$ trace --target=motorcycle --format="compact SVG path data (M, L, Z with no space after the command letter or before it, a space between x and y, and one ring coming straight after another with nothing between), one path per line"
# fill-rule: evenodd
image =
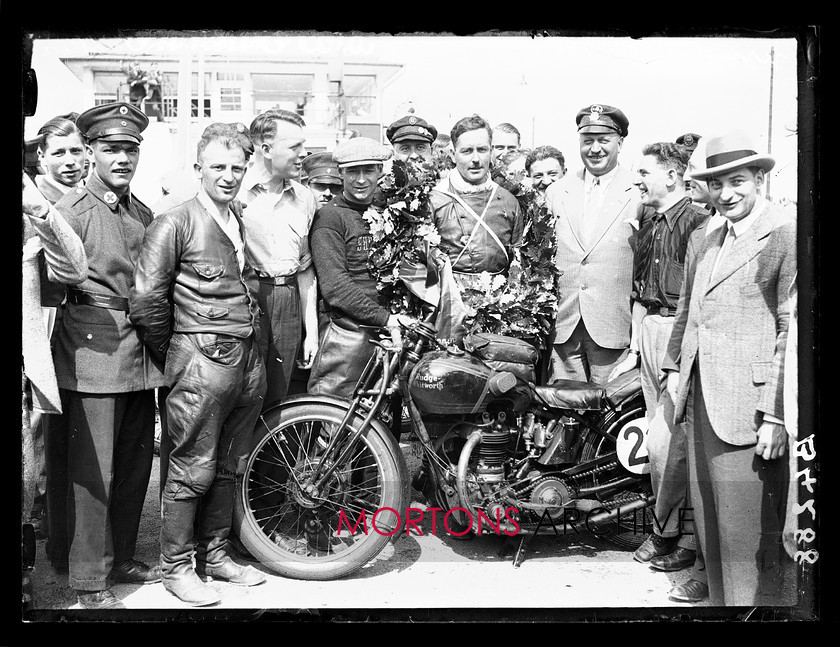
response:
M640 542L638 530L653 501L645 444L647 425L638 369L625 374L605 385L564 380L540 387L456 347L442 345L435 336L436 309L426 319L404 328L401 347L380 335L374 354L358 382L352 400L325 395L302 394L290 397L260 416L255 443L236 493L234 524L243 543L260 562L278 574L295 579L330 580L346 576L367 564L411 525L410 480L404 456L388 427L389 396L398 390L408 411L413 435L419 440L425 484L417 483L434 509L443 512L443 528L453 538L494 533L521 538L515 566L528 539L538 532L588 531L632 548Z

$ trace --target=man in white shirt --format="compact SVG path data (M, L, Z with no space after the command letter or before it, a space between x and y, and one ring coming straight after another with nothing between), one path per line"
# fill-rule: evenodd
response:
M299 177L305 153L304 120L296 113L280 109L263 112L252 121L250 131L255 148L261 153L260 157L248 170L243 181L240 199L244 206L243 218L248 240L246 252L259 277L259 302L262 313L262 347L265 353L267 384L264 411L286 397L295 363L301 354L300 368L309 369L318 349L317 286L309 245L309 232L317 206L314 194L294 178Z

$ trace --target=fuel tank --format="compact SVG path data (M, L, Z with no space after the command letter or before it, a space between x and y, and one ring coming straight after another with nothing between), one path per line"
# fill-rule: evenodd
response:
M412 398L420 411L425 413L456 414L478 413L485 410L488 402L494 398L511 390L516 384L516 378L511 372L496 372L478 359L466 354L454 355L445 351L436 351L425 354L418 362L409 376L409 388Z

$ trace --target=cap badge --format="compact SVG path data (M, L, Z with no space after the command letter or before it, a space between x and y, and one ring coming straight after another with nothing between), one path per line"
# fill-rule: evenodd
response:
M128 110L126 106L121 106L119 109L119 113L123 115L126 115L128 112Z
M684 136L684 145L686 146L690 146L694 143L694 139L692 135L688 134Z
M409 124L412 125L416 124L417 120L416 117L412 116L411 115L408 119Z
M127 122L126 121L122 121L120 122L122 126L127 126Z
M119 201L117 197L113 192L109 191L105 193L103 197L107 204L114 204Z
M240 122L241 123L237 123L236 128L239 133L244 133L245 129L245 125Z
M590 107L590 121L597 121L601 118L601 114L602 114L604 110L602 106L595 104Z

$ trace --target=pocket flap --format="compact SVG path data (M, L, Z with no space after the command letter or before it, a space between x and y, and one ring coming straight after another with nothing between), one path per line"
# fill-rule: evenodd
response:
M196 310L198 315L211 319L217 319L225 316L229 313L230 309L216 306L197 305Z
M201 277L210 280L221 276L224 272L224 265L204 264L194 263L193 267L196 273Z

